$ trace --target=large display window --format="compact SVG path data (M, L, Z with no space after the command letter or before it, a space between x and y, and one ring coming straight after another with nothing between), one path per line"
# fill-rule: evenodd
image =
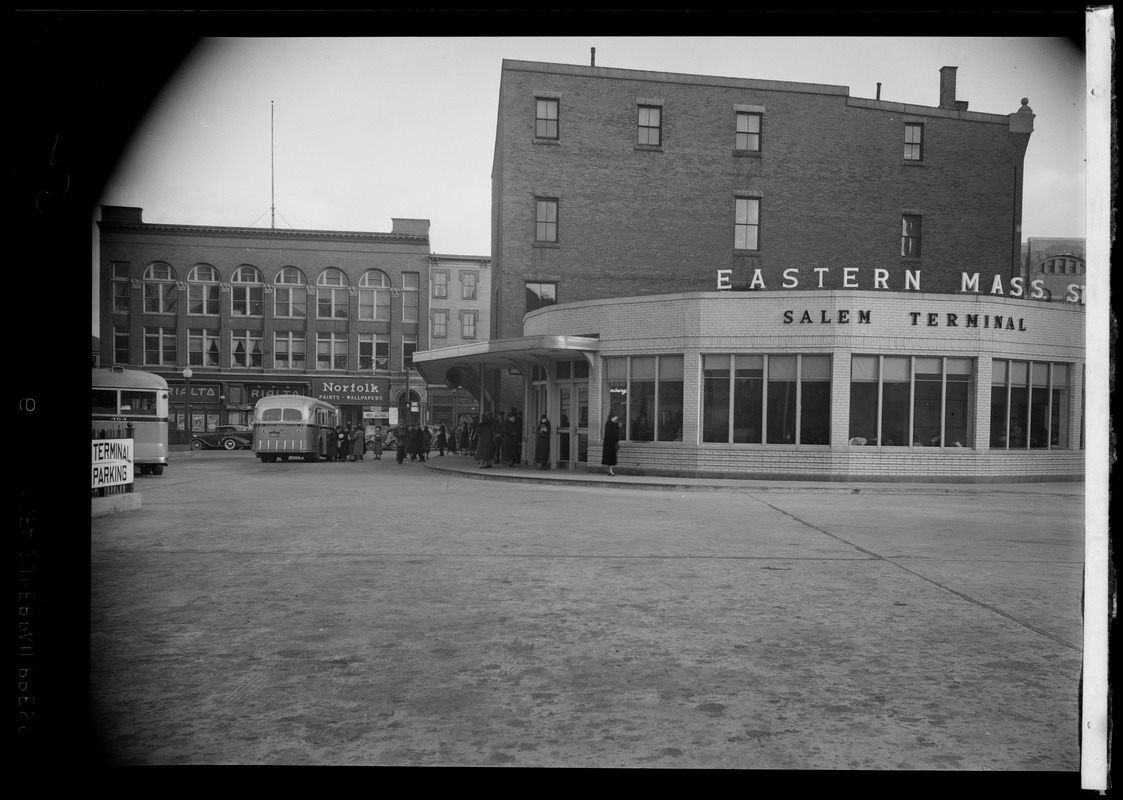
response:
M682 354L634 357L609 357L604 359L604 419L614 412L621 417L621 438L635 442L682 441L683 375L684 360Z
M735 444L795 444L828 445L830 441L831 376L831 356L815 354L776 355L758 354L702 354L702 441Z
M854 355L851 362L849 441L851 445L891 447L973 447L973 401L974 361L970 358Z
M1069 449L1068 424L1070 403L1069 378L1071 371L1069 364L995 359L992 366L991 417L991 448L1011 450Z

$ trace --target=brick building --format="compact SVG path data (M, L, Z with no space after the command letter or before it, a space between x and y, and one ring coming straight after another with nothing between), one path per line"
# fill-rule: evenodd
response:
M605 420L615 411L623 424L620 468L644 473L837 479L968 480L1069 479L1082 475L1083 309L1023 273L1021 236L1023 160L1034 126L1028 100L1012 113L980 113L956 98L956 67L941 69L931 107L852 97L845 87L506 61L502 72L493 174L492 341L417 353L416 362L427 380L487 386L493 410L519 406L529 421L544 412L555 424L551 458L558 467L578 469L599 465Z
M303 394L328 401L340 408L342 421L386 424L393 411L414 422L424 422L429 388L410 365L413 352L429 347L431 268L443 259L430 253L429 220L394 219L391 232L358 232L224 227L144 223L141 209L105 206L99 222L100 276L100 363L142 369L165 377L171 393L172 442L184 440L187 407L191 412L191 432L209 430L221 423L249 423L256 400L268 394ZM439 273L444 280L467 269L470 259L456 258L458 269ZM486 272L487 258L466 271ZM183 374L190 367L190 384Z

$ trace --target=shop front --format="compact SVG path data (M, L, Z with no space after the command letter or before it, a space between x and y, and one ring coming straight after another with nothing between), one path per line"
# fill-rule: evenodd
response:
M952 482L1080 481L1083 477L1084 308L1079 304L971 294L831 290L790 292L707 292L582 302L548 307L526 315L523 339L483 343L470 353L454 347L414 354L428 380L460 382L467 374L486 387L486 374L517 366L525 382L524 419L534 419L545 408L555 427L554 465L576 469L599 466L604 421L614 411L622 424L618 471L638 474L801 480ZM544 348L546 342L569 342L566 348Z

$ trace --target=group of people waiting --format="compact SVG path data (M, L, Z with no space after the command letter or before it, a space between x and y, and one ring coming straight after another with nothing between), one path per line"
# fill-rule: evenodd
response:
M361 424L355 425L349 422L344 425L337 426L327 437L326 458L330 461L344 461L351 462L363 460L366 448L365 443L365 431Z

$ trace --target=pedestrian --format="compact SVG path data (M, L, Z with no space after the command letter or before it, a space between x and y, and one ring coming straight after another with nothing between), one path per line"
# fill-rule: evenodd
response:
M337 428L333 427L327 429L326 436L326 457L328 461L335 461L337 457L338 447Z
M348 461L352 460L352 456L351 452L352 446L352 426L349 421L340 433L339 456L339 461Z
M448 438L445 426L442 422L438 428L436 440L436 446L441 457L445 456L445 450L448 446Z
M617 413L611 413L605 425L601 463L608 467L608 476L615 476L613 468L617 463L617 452L619 445L620 429Z
M458 432L458 449L460 453L467 455L471 452L470 438L471 430L468 421L461 421Z
M547 416L543 413L535 429L535 442L534 459L539 465L539 470L545 470L549 468L551 426Z
M480 469L492 468L492 462L495 455L493 421L489 414L483 414L476 426L477 444L475 454Z
M374 432L371 443L371 450L375 460L380 460L383 452L383 434L381 426L375 426Z
M365 450L365 432L360 422L356 424L352 430L351 437L351 461L363 461Z
M501 430L502 441L501 450L502 461L512 467L517 467L521 459L521 426L518 421L515 409L511 409L508 413Z
M409 440L409 436L408 431L404 423L399 423L396 432L396 439L395 441L397 464L404 464Z
M423 428L422 441L422 447L423 461L429 457L431 452L433 441L432 433L427 425Z
M408 449L411 461L424 461L423 448L423 433L420 425L415 425L410 428L408 439Z

